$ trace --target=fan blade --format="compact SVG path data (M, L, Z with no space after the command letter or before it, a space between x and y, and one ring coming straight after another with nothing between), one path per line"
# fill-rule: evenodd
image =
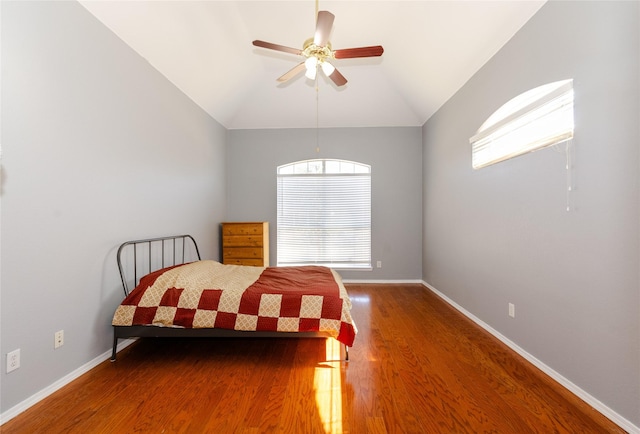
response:
M331 13L327 11L318 11L316 30L314 37L314 44L320 47L324 47L328 43L334 20L335 16Z
M336 69L334 71L329 77L337 86L342 86L346 84L347 83L347 79Z
M302 55L302 50L271 43L259 40L254 40L253 43L254 46L270 49L278 51L285 52L298 55Z
M364 57L374 57L383 55L384 50L382 46L378 45L379 46L372 46L355 48L343 49L339 49L334 51L334 57L337 59L351 58Z
M285 82L292 78L300 73L305 70L305 64L303 61L277 79L278 82Z

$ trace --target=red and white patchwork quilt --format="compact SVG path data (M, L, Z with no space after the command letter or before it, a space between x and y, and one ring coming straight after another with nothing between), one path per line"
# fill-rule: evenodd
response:
M357 330L350 314L351 302L338 273L326 267L314 266L286 267L261 267L226 265L213 261L200 261L155 271L142 278L137 286L116 310L112 324L116 326L145 325L184 328L219 328L244 331L297 332L325 332L347 346L352 346Z

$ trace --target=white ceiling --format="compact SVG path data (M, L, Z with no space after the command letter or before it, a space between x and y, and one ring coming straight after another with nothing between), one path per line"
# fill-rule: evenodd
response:
M334 64L349 81L340 89L320 73L317 90L314 82L301 75L282 85L275 79L304 59L295 55L254 47L251 41L258 39L300 49L304 41L314 35L316 3L312 0L268 1L138 1L134 0L104 1L84 0L81 4L215 119L228 129L286 128L323 127L400 126L421 126L538 11L546 0L526 1L447 0L443 1L319 1L319 9L331 11L336 16L330 40L334 49L374 45L383 45L385 52L380 58L334 60Z

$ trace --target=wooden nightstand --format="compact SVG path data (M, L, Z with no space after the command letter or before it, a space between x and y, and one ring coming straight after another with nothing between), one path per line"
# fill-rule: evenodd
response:
M265 267L269 266L269 226L268 222L224 222L222 225L222 256L224 264L244 265L261 266Z

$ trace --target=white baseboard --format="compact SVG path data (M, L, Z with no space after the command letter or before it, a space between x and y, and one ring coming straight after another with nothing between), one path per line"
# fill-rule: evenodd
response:
M106 360L110 359L113 350L109 350L83 365L62 378L6 411L0 415L0 426L60 389ZM118 352L135 342L137 339L124 339L119 342L117 349Z
M640 434L640 428L608 407L597 399L567 379L519 346L496 330L475 316L441 292L423 280L421 283L450 305L481 327L498 339L557 382L562 386L577 396L620 427L631 434Z
M417 279L413 280L409 279L399 280L374 280L368 279L364 280L358 279L342 279L343 283L362 284L408 284L412 283L419 284L424 284L423 280Z

